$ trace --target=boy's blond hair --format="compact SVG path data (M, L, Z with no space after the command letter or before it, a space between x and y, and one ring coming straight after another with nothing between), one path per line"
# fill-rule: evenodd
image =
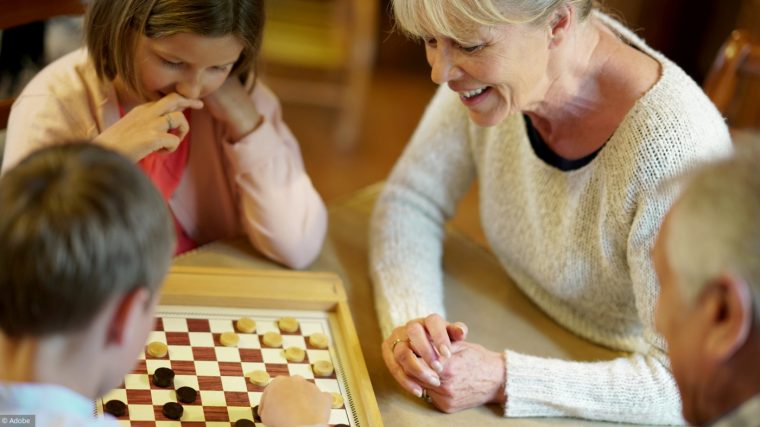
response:
M35 336L71 332L86 328L110 299L141 287L156 292L170 263L175 241L174 230L165 202L147 177L129 160L111 151L91 143L53 145L35 152L0 178L0 322L0 329L8 337Z

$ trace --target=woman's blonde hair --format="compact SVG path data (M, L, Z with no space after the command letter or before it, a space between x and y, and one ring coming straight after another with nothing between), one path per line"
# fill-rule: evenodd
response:
M230 73L247 79L254 74L265 20L263 0L93 0L85 16L85 34L87 47L99 78L110 81L119 76L134 93L143 94L136 67L135 54L140 36L144 35L156 39L182 33L194 33L202 36L217 37L232 35L238 38L245 47Z
M413 38L425 38L435 33L459 42L467 42L466 37L475 27L502 24L541 23L559 7L566 4L577 4L579 19L585 19L594 7L595 0L405 0L391 0L397 27Z

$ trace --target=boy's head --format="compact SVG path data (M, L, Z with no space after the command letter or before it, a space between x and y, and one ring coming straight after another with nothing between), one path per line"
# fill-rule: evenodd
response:
M152 316L158 290L170 263L174 244L174 230L164 201L148 178L130 160L94 144L80 143L50 146L33 153L0 178L0 330L7 339L20 341L31 338L43 340L53 336L76 336L94 328L109 334L103 341L113 340L132 354L118 357L133 361L153 323ZM113 320L126 324L145 326L146 331L122 331L111 328ZM128 305L135 301L141 301L140 307ZM136 343L124 343L125 336ZM101 321L105 326L92 326Z
M87 46L97 72L102 79L110 81L118 76L133 92L154 101L159 88L151 87L151 82L145 80L163 67L175 72L183 71L185 75L193 68L203 68L209 79L231 75L246 78L254 73L261 42L265 18L263 0L92 0L86 16L85 29ZM207 41L219 40L221 44L210 48L206 55L197 58L192 54L205 47L194 40L181 44L171 44L169 53L144 44L170 39L182 34L198 36ZM222 55L209 62L207 56L217 56L220 50L238 48L232 55ZM145 70L145 65L156 64L156 67ZM181 93L184 97L193 98L192 94Z
M686 177L684 190L663 223L652 253L661 288L656 310L656 325L667 341L672 370L682 396L684 417L692 424L705 424L726 413L760 390L760 377L756 368L760 350L760 177L757 170L760 163L760 149L738 151L733 158L719 161L703 167Z

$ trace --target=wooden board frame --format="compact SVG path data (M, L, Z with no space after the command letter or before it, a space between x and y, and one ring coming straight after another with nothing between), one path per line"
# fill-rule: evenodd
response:
M184 305L218 307L233 307L267 309L316 310L327 312L335 345L335 350L341 362L352 397L358 424L362 426L383 426L382 420L348 305L346 294L339 277L332 273L322 273L205 267L173 266L165 279L160 298L160 305Z

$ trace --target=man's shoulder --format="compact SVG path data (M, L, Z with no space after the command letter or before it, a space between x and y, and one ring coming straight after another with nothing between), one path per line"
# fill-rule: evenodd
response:
M98 417L94 415L94 403L76 392L61 385L41 383L0 383L0 418L14 418L14 425L28 425L38 427L108 427L118 425L113 418ZM11 425L6 421L1 425Z
M742 403L742 405L717 420L711 427L750 427L760 425L760 394L757 395Z

